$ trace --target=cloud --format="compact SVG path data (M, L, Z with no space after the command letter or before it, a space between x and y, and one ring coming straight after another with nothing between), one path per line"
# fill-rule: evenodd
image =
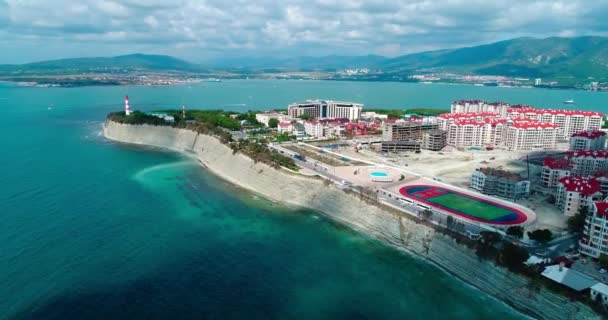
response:
M140 51L173 54L195 60L216 56L274 55L375 54L397 55L416 51L472 45L521 36L539 36L608 34L604 13L608 11L608 1L562 0L516 0L506 1L460 0L431 1L425 0L349 0L202 0L82 0L77 2L65 0L0 0L0 42L12 44L10 48L0 55L0 63L23 59L41 59L73 55L109 55ZM48 49L31 51L36 46Z

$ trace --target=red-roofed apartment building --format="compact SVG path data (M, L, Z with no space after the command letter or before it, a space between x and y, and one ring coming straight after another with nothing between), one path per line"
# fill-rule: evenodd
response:
M579 242L579 251L584 254L597 259L602 254L608 254L608 202L595 202L589 209L589 215L586 220L582 238Z
M559 127L560 137L566 139L575 133L587 130L600 130L603 120L603 114L598 112L575 110L560 110L546 109L524 108L511 108L507 110L507 117L523 117L543 122L548 122L556 125Z
M583 131L575 133L571 136L570 141L570 145L569 149L573 151L594 150L604 150L606 146L606 132L598 130L594 130L592 131Z
M601 191L601 186L598 180L593 177L564 177L559 180L556 196L556 205L562 210L566 216L573 216L579 212L584 207L590 208L593 203L603 199L603 195Z
M569 160L564 158L554 158L548 157L544 159L542 174L541 174L543 186L549 188L553 188L557 187L560 179L566 177L570 175L571 166Z
M599 172L608 172L608 151L569 151L566 153L566 157L570 162L572 166L572 175L583 176L589 176L597 174Z

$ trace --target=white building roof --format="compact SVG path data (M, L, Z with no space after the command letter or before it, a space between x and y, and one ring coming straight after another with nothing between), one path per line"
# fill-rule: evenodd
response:
M577 291L581 291L586 289L597 283L597 281L590 277L580 272L558 265L553 265L545 268L545 269L542 273L543 276L570 288Z
M607 285L603 283L599 282L597 283L590 288L595 291L600 293L600 294L608 296L608 285Z

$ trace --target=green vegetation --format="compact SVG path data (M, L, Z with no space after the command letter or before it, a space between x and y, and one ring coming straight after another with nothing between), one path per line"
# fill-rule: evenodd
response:
M524 269L524 263L529 257L527 250L509 242L504 242L501 251L500 249L499 261L510 270L515 271Z
M386 115L390 118L395 119L401 118L407 114L413 114L421 116L434 116L445 113L449 113L449 110L439 109L424 108L402 109L396 109L374 108L369 109L365 109L365 111L374 112Z
M587 216L587 211L588 211L587 207L583 207L577 214L573 216L568 218L567 222L568 230L573 233L582 233L584 228L586 216Z
M608 268L608 255L601 253L598 259L599 264L601 267L602 268Z
M524 231L523 227L519 226L511 226L506 230L506 234L517 238L520 239L524 236Z
M123 110L122 112L109 113L108 119L115 122L126 124L132 124L139 125L143 124L156 125L172 125L164 120L164 119L151 115L138 111L133 111L128 117Z
M539 229L531 232L528 232L528 237L532 240L533 240L537 241L541 243L546 243L550 241L553 237L553 235L551 231L547 229Z
M276 129L279 123L279 120L275 118L270 118L272 119L269 119L268 123L268 127L271 128Z
M437 196L427 200L429 201L446 207L454 210L459 211L478 218L486 220L491 220L511 213L510 210L496 206L474 199L466 197L453 193L448 193Z
M257 141L243 140L229 142L229 144L234 153L241 152L248 156L256 162L261 162L269 165L277 169L281 167L285 167L295 171L299 170L299 167L297 166L292 158L282 155L274 150L270 150L267 146L268 141L261 139Z
M275 168L285 167L293 170L299 170L293 159L280 154L274 150L270 150L267 146L268 141L264 139L257 139L257 141L242 140L238 141L233 141L231 131L240 130L242 127L241 122L245 122L244 126L255 129L264 126L255 120L255 113L250 111L245 113L237 113L218 110L188 110L184 118L181 110L164 110L163 113L174 117L175 122L169 123L161 118L138 111L134 111L127 117L124 112L111 113L107 116L109 120L121 123L138 125L143 124L170 126L182 128L187 128L201 133L218 137L222 143L229 145L232 149L234 153L241 152L247 155L256 162L261 162L269 165ZM285 137L280 136L289 140L289 136Z

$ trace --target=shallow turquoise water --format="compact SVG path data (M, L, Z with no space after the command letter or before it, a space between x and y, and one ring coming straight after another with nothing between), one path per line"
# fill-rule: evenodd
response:
M332 318L518 319L522 317L506 306L456 280L427 263L387 247L326 220L313 212L293 212L228 185L200 168L194 161L171 152L113 144L101 138L100 127L106 113L121 108L122 96L129 93L133 108L146 110L179 105L183 102L200 108L269 109L303 98L326 97L360 101L378 106L441 106L455 98L487 98L509 91L512 102L559 101L572 97L588 106L607 104L606 96L596 93L401 84L291 81L228 81L181 87L97 87L66 89L13 87L0 84L0 107L2 111L0 176L0 319L26 319L295 318ZM453 96L457 89L476 96Z

